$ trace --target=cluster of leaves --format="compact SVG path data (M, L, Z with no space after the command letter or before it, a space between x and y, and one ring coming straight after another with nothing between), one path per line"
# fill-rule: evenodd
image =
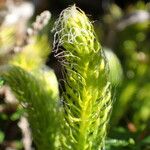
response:
M0 39L0 52L1 74L0 85L1 87L6 84L10 86L16 97L20 102L14 105L12 102L3 102L7 97L1 98L1 108L0 121L2 122L1 126L0 137L1 149L9 147L9 140L11 147L11 143L15 149L22 149L23 145L19 142L21 134L18 137L18 128L13 138L17 137L16 141L11 141L11 137L7 133L9 123L14 122L16 125L22 115L27 116L32 129L33 137L34 141L38 148L42 150L51 148L54 149L55 142L55 138L54 134L57 134L56 130L60 120L55 116L59 114L59 110L57 101L59 96L58 85L56 77L53 70L45 65L47 58L51 51L49 42L48 41L48 36L45 34L37 35L35 34L30 36L30 39L24 39L22 46L18 47L20 51L15 51L15 47L18 40L17 37L17 28L13 25L3 26L2 24L1 28ZM8 94L4 91L4 96ZM6 92L9 90L6 86ZM25 41L30 40L30 43ZM21 35L24 36L25 33ZM14 126L12 128L14 131ZM39 144L42 142L44 144Z

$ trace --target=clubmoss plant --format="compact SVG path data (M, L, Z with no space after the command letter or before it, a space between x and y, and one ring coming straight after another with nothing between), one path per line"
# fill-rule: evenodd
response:
M34 56L37 57L38 61L32 61L31 53L34 48L34 45L30 45L31 49L18 53L15 60L9 62L18 66L4 66L0 68L0 83L9 85L19 101L21 102L26 109L29 121L32 131L33 138L38 150L54 150L58 149L67 150L102 150L104 146L106 131L111 109L111 86L108 80L108 67L101 47L96 37L92 24L86 16L85 13L75 6L71 6L64 10L60 15L58 21L56 21L54 29L55 33L54 40L54 51L56 56L60 61L63 67L64 78L64 82L62 94L64 112L60 111L62 106L58 102L58 88L57 81L53 72L47 69L41 69L48 54L47 49L45 54L42 53L39 44L36 51L33 52ZM64 118L62 121L62 113Z
M53 31L55 31L55 35L54 50L56 56L61 62L63 66L64 78L64 83L63 94L65 117L66 122L64 126L64 134L63 149L80 150L101 150L104 146L104 142L106 134L106 130L111 108L111 99L110 84L107 79L108 69L102 49L96 37L93 27L91 23L83 11L78 8L74 5L66 9L61 13L59 18L56 22Z
M13 66L5 66L0 68L0 75L3 82L4 83L9 85L17 98L22 104L26 109L28 116L27 115L32 131L33 139L36 145L38 150L51 150L51 149L55 150L58 143L56 143L58 134L58 132L59 126L58 128L60 118L59 114L58 101L58 90L57 81L54 73L50 70L41 70L35 73L36 74L31 74L19 67ZM53 91L53 87L55 87L54 89Z
M2 66L0 69L0 88L4 83L9 85L12 89L12 90L19 101L24 107L27 113L23 115L27 115L32 131L33 140L38 150L48 150L50 149L55 150L59 144L58 139L58 135L59 127L58 127L60 119L59 112L60 111L58 103L59 97L58 85L56 77L53 71L47 67L45 65L46 60L50 52L50 46L48 45L48 41L47 36L43 35L39 36L36 34L48 23L50 16L49 12L45 11L41 15L37 17L35 23L33 23L32 28L29 28L28 33L24 41L21 46L17 47L19 50L9 62L10 66ZM6 33L6 37L8 36ZM1 61L1 56L0 59ZM57 117L56 115L57 112Z

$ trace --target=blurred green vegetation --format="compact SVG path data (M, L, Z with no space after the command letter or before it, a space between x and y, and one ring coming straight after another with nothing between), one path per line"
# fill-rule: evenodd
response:
M137 4L127 7L126 11L122 11L119 7L113 4L111 9L110 7L110 12L104 16L105 31L103 33L101 28L102 36L106 36L106 28L110 29L107 31L108 37L101 37L101 41L105 40L107 41L102 43L107 46L110 47L120 60L123 71L123 79L122 84L115 88L115 97L113 109L110 124L110 128L109 135L111 138L125 140L127 140L121 144L123 149L147 150L150 149L150 96L149 92L150 88L150 35L150 18L140 21L140 15L146 14L150 16L150 4L145 5L141 0ZM117 147L119 141L117 140L109 145L113 145L108 148L109 149L121 149L120 145ZM131 137L135 144L127 144L127 142ZM116 76L120 73L116 70ZM123 25L121 29L119 25ZM122 130L120 133L120 126Z

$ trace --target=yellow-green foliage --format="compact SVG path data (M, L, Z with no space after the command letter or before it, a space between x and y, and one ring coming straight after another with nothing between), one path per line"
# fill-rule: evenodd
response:
M56 77L53 71L47 67L45 65L48 56L51 51L49 46L48 39L46 35L42 35L40 36L28 37L30 42L24 44L19 47L20 51L11 57L9 57L9 63L12 66L2 66L0 70L0 85L5 83L9 85L12 89L12 90L19 101L24 107L27 113L27 116L32 130L33 140L39 150L54 149L59 144L58 140L59 122L60 120L58 104L59 96L58 85ZM2 61L2 57L6 60L6 55L9 51L14 49L15 44L16 40L15 37L16 31L12 28L2 28L2 32L0 34L0 47L2 50L0 54L0 61Z
M65 116L66 122L64 129L65 133L64 134L63 149L80 150L95 150L102 149L104 145L104 140L106 135L106 131L108 119L110 115L111 105L111 101L110 84L107 80L107 69L106 62L103 55L103 52L97 39L92 25L88 18L86 17L85 13L75 6L73 6L66 9L61 13L59 18L55 25L54 32L55 30L55 44L54 42L56 56L60 59L64 68L64 74L65 78L63 95L64 103Z
M37 36L32 39L32 43L30 44L29 44L22 49L21 52L20 52L14 56L14 57L10 62L10 64L13 64L21 67L24 68L24 69L29 71L37 69L43 66L44 62L45 63L49 53L50 53L50 47L48 43L48 39L46 35L44 35L40 37Z
M58 87L57 80L54 74L51 70L42 71L42 70L36 72L36 74L31 74L24 70L19 67L11 66L5 66L0 68L0 74L3 79L5 83L9 85L17 98L23 105L26 109L28 116L29 121L32 131L33 139L38 149L39 150L44 150L55 149L56 142L56 138L59 130L60 116L58 105ZM50 80L49 77L53 77Z

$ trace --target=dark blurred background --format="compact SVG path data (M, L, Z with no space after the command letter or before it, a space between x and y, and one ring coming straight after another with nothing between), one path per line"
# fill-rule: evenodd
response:
M67 7L69 6L67 5L71 5L75 4L86 12L86 13L91 15L96 18L100 18L98 17L101 16L109 9L110 5L114 3L118 5L120 8L125 9L129 6L137 3L137 0L128 0L124 1L120 0L65 0L67 1L59 0L33 0L34 4L36 8L36 12L42 12L42 11L47 9L51 11L54 14L59 14L61 10ZM142 1L145 3L146 3L149 1L147 0Z

